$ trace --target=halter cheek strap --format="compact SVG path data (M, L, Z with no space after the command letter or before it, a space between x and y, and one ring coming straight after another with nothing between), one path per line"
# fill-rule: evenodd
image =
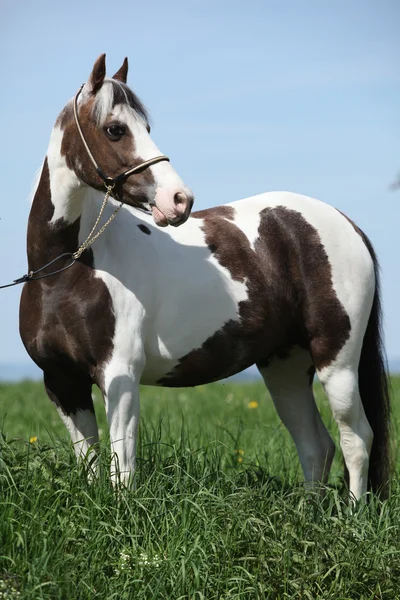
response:
M96 161L88 145L82 130L78 115L78 98L85 84L82 84L74 98L73 106L75 122L80 136L86 151L97 173L104 183L107 189L111 187L112 188L118 183L122 182L131 175L140 173L149 167L163 161L169 161L168 156L162 155L145 161L139 165L131 168L114 177L110 177L105 174Z

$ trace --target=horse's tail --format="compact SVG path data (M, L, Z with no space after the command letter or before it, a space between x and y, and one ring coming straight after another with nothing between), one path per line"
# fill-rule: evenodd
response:
M362 236L373 261L375 276L375 292L371 311L363 342L358 372L359 386L360 395L367 419L373 431L373 442L370 457L368 479L368 489L384 498L388 496L391 471L392 466L390 440L391 426L391 417L389 383L387 363L382 337L382 317L379 266L375 252L367 236L363 234Z

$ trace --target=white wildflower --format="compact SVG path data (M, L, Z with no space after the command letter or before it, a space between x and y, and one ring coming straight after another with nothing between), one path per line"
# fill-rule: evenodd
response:
M118 576L131 569L132 569L136 562L136 564L141 567L153 567L158 568L163 560L164 560L159 554L155 554L150 556L144 552L140 552L136 557L126 551L121 551L119 559L118 565L115 570L115 574Z
M3 581L5 580L0 580L0 600L16 600L20 598L21 596L20 592L9 582Z
M122 551L120 555L119 562L117 567L115 570L116 575L121 575L123 572L128 570L130 566L130 555L123 551Z
M144 554L143 552L139 554L138 561L138 565L143 566L150 566L159 567L160 565L161 560L162 560L158 554L154 554L151 558L145 552Z

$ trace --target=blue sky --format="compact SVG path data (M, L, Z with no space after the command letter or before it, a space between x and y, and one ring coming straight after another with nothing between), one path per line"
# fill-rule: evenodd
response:
M82 82L86 80L99 53L106 52L110 76L128 55L130 63L129 83L148 107L153 121L152 135L162 152L167 154L178 172L195 193L197 210L267 191L289 190L310 195L332 204L350 216L371 237L382 266L387 348L390 358L400 358L400 277L398 239L400 232L400 193L388 189L400 171L400 4L397 0L263 1L246 2L116 1L23 2L3 0L0 40L2 139L0 150L2 185L0 212L0 284L26 273L25 236L32 182L46 152L50 132L57 115ZM0 291L0 362L29 362L18 333L19 288Z

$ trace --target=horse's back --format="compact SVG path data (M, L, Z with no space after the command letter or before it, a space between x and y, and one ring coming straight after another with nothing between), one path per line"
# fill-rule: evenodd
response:
M207 221L212 222L215 216L222 215L244 233L253 249L254 244L262 240L269 241L270 249L279 245L287 249L290 240L299 259L310 244L310 236L314 237L314 256L315 260L325 252L330 266L332 281L343 300L348 302L353 293L353 286L345 283L348 279L356 286L364 286L373 283L373 262L364 240L365 236L357 226L345 215L333 206L313 198L290 192L267 192L222 206L197 212L192 216L204 219L203 229L207 229ZM282 243L284 238L287 243Z

